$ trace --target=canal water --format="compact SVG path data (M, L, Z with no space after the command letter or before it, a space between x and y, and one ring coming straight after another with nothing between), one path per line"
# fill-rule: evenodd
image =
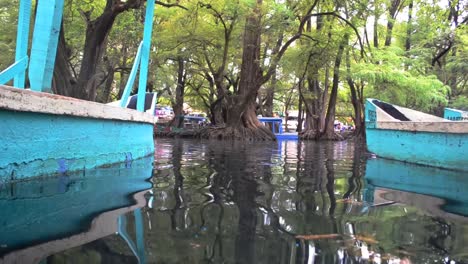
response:
M307 142L287 141L258 143L161 139L156 139L156 156L104 168L15 183L0 184L0 263L403 263L468 263L468 175L463 173L407 164L378 158L366 153L363 147L352 142Z

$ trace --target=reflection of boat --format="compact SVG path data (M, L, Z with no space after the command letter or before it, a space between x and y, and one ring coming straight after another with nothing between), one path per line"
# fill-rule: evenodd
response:
M368 99L366 105L366 133L368 150L381 157L414 163L451 169L468 171L468 158L465 153L468 153L468 122L455 122L406 108L389 104L373 99Z
M152 184L147 179L151 177L153 157L149 157L124 164L120 164L104 168L100 168L62 176L4 184L0 190L0 209L2 213L0 224L0 253L19 249L49 241L66 237L86 231L95 217L107 211L130 206L135 203L132 194L151 188ZM112 225L116 224L117 219L106 223Z
M439 205L444 211L460 215L468 216L468 183L463 172L449 170L445 170L437 168L410 164L406 164L396 161L381 159L371 159L367 162L365 179L367 184L365 199L369 202L381 203L375 199L382 199L409 204L413 204L417 207L428 209L429 205L434 215L437 211L433 204ZM397 190L393 195L375 188L383 188ZM426 195L423 200L421 195ZM440 199L437 201L431 201L435 199ZM397 191L399 195L394 195ZM411 194L420 194L419 196Z

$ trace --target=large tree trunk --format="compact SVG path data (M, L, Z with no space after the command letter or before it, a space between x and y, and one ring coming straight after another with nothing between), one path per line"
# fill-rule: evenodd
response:
M389 9L389 15L387 19L388 20L387 25L387 29L385 42L385 46L389 46L391 45L392 37L392 33L394 25L394 22L398 11L400 7L401 0L392 0L391 5Z
M301 97L299 97L298 111L297 132L300 133L302 132L303 124L303 101Z
M178 57L177 61L178 65L178 70L177 85L175 93L176 93L176 99L172 106L173 108L174 113L174 117L170 124L172 126L178 127L178 128L182 127L183 123L183 108L185 89L185 81L186 77L185 70L185 63L183 58L182 57Z
M364 117L363 115L364 111L364 107L359 97L358 96L358 92L355 84L351 76L350 55L348 50L346 54L347 81L350 89L351 95L351 101L353 106L354 112L355 133L355 137L359 139L365 139L365 132Z
M373 33L373 44L374 48L378 48L379 47L378 28L378 20L380 16L379 8L379 4L377 0L374 0L374 14Z
M260 55L261 33L262 29L261 20L261 12L262 0L257 0L256 6L253 12L247 17L245 27L243 42L243 54L241 67L239 89L237 95L228 96L227 101L227 110L226 123L225 127L210 129L201 133L201 137L235 139L252 139L275 140L274 134L259 122L256 116L256 100L258 91L262 83L262 74L260 66Z
M339 46L336 58L335 57L335 62L333 74L333 79L332 88L325 121L324 131L320 133L319 138L327 140L342 140L343 138L339 135L335 133L334 128L335 112L338 92L339 78L339 71L341 63L343 52L346 44L348 43L349 35L347 32Z
M407 28L407 32L405 44L405 50L408 51L411 49L411 40L412 24L411 26L412 20L413 4L413 0L410 0L408 13Z
M94 101L96 97L98 86L104 83L106 74L103 70L99 71L99 67L104 53L106 49L106 40L109 33L118 14L132 8L139 8L144 2L140 0L130 0L123 3L119 1L112 0L108 0L102 14L94 20L90 20L91 12L83 12L84 17L87 19L87 25L83 55L80 68L76 82L72 81L69 76L72 76L70 68L61 66L68 64L68 57L62 55L68 53L64 39L60 40L58 48L56 65L54 71L54 77L55 89L57 93L71 96L77 98ZM63 30L61 34L63 38Z
M72 87L76 84L76 80L73 76L69 63L70 51L67 45L64 35L63 22L60 30L59 39L56 57L53 76L52 89L53 93L58 95L71 96L72 94Z

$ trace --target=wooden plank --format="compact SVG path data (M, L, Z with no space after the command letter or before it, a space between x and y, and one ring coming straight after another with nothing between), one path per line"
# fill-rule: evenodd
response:
M140 43L139 48L138 48L134 63L133 65L128 79L123 93L122 96L120 104L121 107L126 107L130 93L132 89L139 66L140 65L141 55L142 43Z
M151 42L152 29L153 25L154 7L155 4L154 1L146 1L146 7L145 22L143 36L142 53L140 69L139 82L138 96L137 103L137 110L143 112L144 110L145 95L146 89L148 70L149 59Z
M27 66L28 60L27 56L17 61L9 67L0 73L0 85L5 84L16 76L22 72L24 73Z
M31 4L32 6L31 0L21 0L20 5L18 17L18 23L16 43L16 47L15 62L24 59L22 58L27 58L28 44L29 33L31 10ZM21 71L15 75L14 82L14 86L18 88L24 88L25 82L25 71Z
M113 120L120 120L136 122L154 123L154 116L146 113L143 113L130 109L93 102L81 100L73 98L45 93L34 92L29 90L17 89L10 87L0 85L0 109L7 109L17 111L43 113L93 118L101 118Z
M53 0L49 1L39 1L37 7L36 19L34 28L34 32L31 51L31 58L29 72L29 76L31 84L31 89L36 91L51 92L52 80L57 47L60 31L64 0Z

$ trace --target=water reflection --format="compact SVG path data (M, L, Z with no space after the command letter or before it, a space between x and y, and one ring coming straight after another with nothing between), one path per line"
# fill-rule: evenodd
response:
M447 263L465 258L467 229L464 218L443 218L447 215L432 215L424 207L389 198L374 205L373 192L381 191L365 179L367 157L361 146L356 146L351 142L329 143L300 143L288 141L278 143L209 142L160 140L156 164L158 169L154 176L155 188L152 208L147 211L147 225L152 227L144 229L149 263L372 263L413 263L432 262Z
M46 263L63 263L72 258L89 262L128 263L134 262L159 263L461 263L468 260L468 227L465 208L468 179L457 173L440 170L436 173L423 167L376 159L369 159L362 147L351 142L327 143L285 141L268 143L179 140L162 139L156 142L155 168L152 179L153 187L145 196L147 205L139 210L122 215L119 220L124 230L82 246L76 247L48 257Z
M31 263L38 262L45 256L87 243L113 234L119 230L118 220L119 216L146 205L146 200L142 191L151 188L152 184L146 180L152 175L153 156L124 164L111 165L107 167L66 174L60 176L3 184L0 189L0 210L2 214L0 221L0 262Z

